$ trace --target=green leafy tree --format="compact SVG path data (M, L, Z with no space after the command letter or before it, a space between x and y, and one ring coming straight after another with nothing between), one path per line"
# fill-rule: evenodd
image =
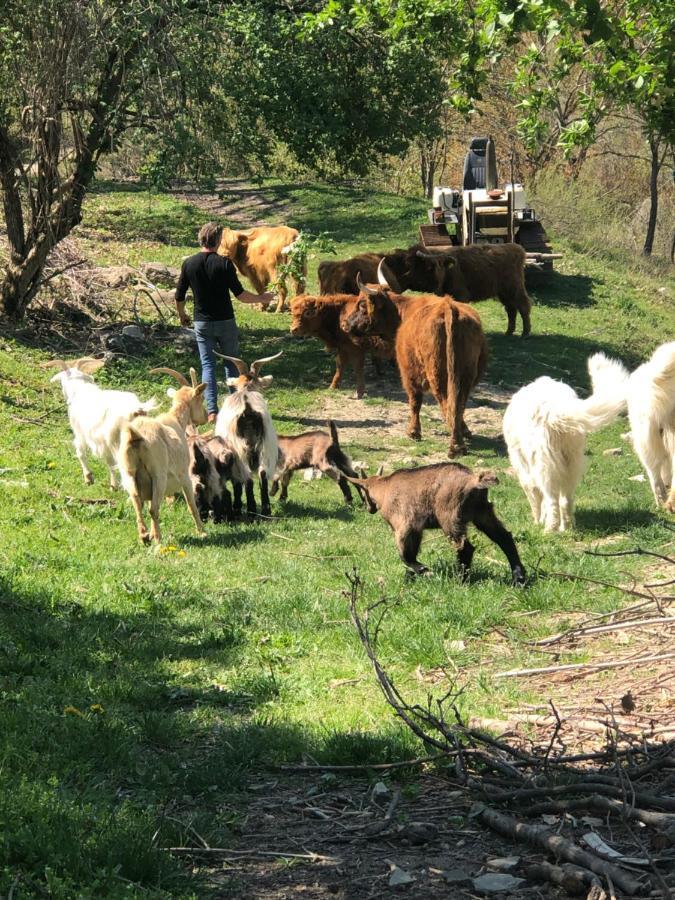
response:
M170 95L180 97L183 85L176 55L179 48L197 40L208 26L206 5L199 0L115 0L103 3L80 0L47 0L31 5L19 0L5 0L0 21L0 181L10 257L0 276L0 314L20 319L40 286L43 267L51 249L81 221L82 204L100 158L126 129L148 127L149 110Z

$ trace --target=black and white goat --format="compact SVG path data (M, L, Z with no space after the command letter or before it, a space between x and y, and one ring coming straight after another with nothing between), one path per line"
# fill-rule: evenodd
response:
M144 415L156 408L157 404L154 398L144 402L133 392L103 389L94 383L91 375L105 365L105 360L84 357L71 362L58 359L42 364L42 368L57 368L61 370L49 380L60 384L66 401L76 455L81 465L85 483L93 484L94 476L88 464L88 458L90 454L105 461L110 473L110 487L115 490L118 486L117 454L119 447L122 426L137 414Z
M242 359L216 354L234 363L240 373L238 378L228 378L228 385L237 389L227 397L218 413L215 426L216 436L222 437L232 449L245 468L246 474L245 488L248 514L253 516L257 511L253 488L252 476L256 472L260 481L261 511L264 516L270 516L269 483L276 470L279 454L277 437L267 404L261 392L271 384L273 375L261 377L259 373L262 365L281 356L281 352L273 356L256 360L249 366ZM235 490L234 512L241 512L241 493Z
M228 487L228 481L233 484L235 495L239 500L239 509L241 505L242 489L248 478L248 468L244 467L234 451L222 437L210 435L200 435L196 432L188 435L188 446L190 453L190 475L198 508L202 519L206 520L211 512L215 524L233 520L233 509L232 500Z

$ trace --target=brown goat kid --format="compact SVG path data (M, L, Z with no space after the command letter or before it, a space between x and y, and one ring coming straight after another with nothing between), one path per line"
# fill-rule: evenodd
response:
M464 414L469 395L485 371L488 354L487 344L479 316L470 305L455 302L452 298L427 295L404 297L382 287L377 289L361 284L362 291L350 316L345 320L344 327L350 333L360 335L378 335L386 342L395 341L395 352L402 383L408 397L410 416L407 433L414 441L421 438L420 411L424 393L431 392L436 399L446 420L450 438L448 455L452 457L466 451L464 437L470 433L464 422Z
M278 435L279 451L279 463L270 492L273 497L281 486L280 502L287 500L287 489L294 472L301 469L316 468L336 482L340 488L346 503L352 504L352 495L346 476L356 478L357 474L348 455L343 452L339 444L337 429L332 420L328 422L330 434L320 430L312 431L289 437ZM356 487L363 500L365 498L362 488Z
M291 303L292 318L290 331L294 337L307 336L316 337L325 344L326 348L336 352L336 370L330 385L330 389L336 389L341 381L344 367L349 364L354 368L357 398L362 397L365 391L364 367L366 354L371 353L375 359L391 359L394 355L394 338L386 339L377 334L359 335L345 331L344 323L355 310L358 298L347 294L338 294L329 296L319 296L305 295L297 297Z
M415 574L423 574L429 571L417 558L424 529L439 527L454 545L461 574L465 578L470 568L475 549L466 536L468 524L473 524L497 545L508 559L514 585L525 584L525 572L512 536L495 514L492 503L488 499L488 488L499 483L493 473L475 473L465 466L455 463L442 463L418 468L398 471L388 476L373 476L352 482L365 490L370 513L379 512L393 530L400 557L406 567Z

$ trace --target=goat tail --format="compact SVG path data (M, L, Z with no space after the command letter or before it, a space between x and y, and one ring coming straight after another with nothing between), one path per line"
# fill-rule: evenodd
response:
M606 357L603 353L597 353L588 359L588 369L593 389L591 396L584 400L577 400L568 410L557 415L554 424L567 429L588 433L598 430L609 424L626 408L629 373L620 361Z
M675 381L675 342L669 342L658 347L647 364L649 368L652 382L657 389L665 390L672 388Z
M328 425L330 432L331 436L332 444L336 449L340 449L338 434L337 428L333 420L329 420Z
M143 412L140 414L144 414L153 411L158 408L158 403L154 396L148 400L140 404L139 409Z

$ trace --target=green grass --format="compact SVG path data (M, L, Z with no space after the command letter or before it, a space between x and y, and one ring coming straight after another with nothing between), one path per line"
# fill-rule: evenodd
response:
M161 848L194 841L192 827L212 845L232 846L242 808L236 794L256 768L310 754L318 760L342 763L401 759L420 750L383 701L348 618L344 573L355 566L365 582L366 603L387 595L394 603L382 632L380 654L401 689L422 699L429 688L414 673L443 665L472 669L461 703L466 715L497 715L508 705L531 697L527 685L492 679L495 670L538 660L521 642L558 628L572 613L609 609L620 601L614 591L554 579L553 571L619 581L633 561L590 558L582 550L610 536L613 548L661 545L672 536L652 506L647 484L629 480L640 468L627 446L622 456L603 458L602 449L621 445L622 421L590 439L590 467L578 493L577 532L546 537L533 525L523 493L506 473L492 493L497 511L513 533L526 566L535 577L527 590L514 590L499 550L479 536L472 581L462 585L455 576L451 549L430 531L420 556L433 570L432 578L406 579L386 523L359 507L347 510L332 482L293 480L286 507L274 506L276 521L210 528L206 541L195 539L184 503L163 506L164 553L138 546L132 510L122 495L110 495L102 466L95 463L96 485L83 486L60 396L36 364L47 355L7 335L0 344L0 717L0 895L21 875L21 896L101 897L205 895L205 885L191 886L185 869ZM552 282L534 290L533 337L528 341L504 338L505 313L496 302L479 306L491 344L490 382L511 389L545 373L586 389L585 358L598 348L637 362L673 332L672 293L658 293L663 282L563 249L566 256ZM89 198L79 240L96 262L180 261L205 214L188 203L105 185ZM264 191L289 206L291 223L334 233L341 257L366 248L404 245L414 239L424 203L347 188L274 185ZM302 415L321 418L333 361L317 343L289 339L287 317L238 308L244 358L285 350L267 399L280 432L298 432ZM399 430L348 444L349 453L372 464L444 451L448 439L438 424L426 417L424 441L416 446ZM168 382L146 374L153 364L186 368L189 360L165 349L140 360L119 360L100 373L99 382L161 396ZM499 443L477 435L467 461L503 470L509 465ZM375 418L386 399L351 400L349 384L342 393L345 419ZM511 656L493 658L488 640L496 627L509 637ZM460 652L449 643L460 638L467 644Z

